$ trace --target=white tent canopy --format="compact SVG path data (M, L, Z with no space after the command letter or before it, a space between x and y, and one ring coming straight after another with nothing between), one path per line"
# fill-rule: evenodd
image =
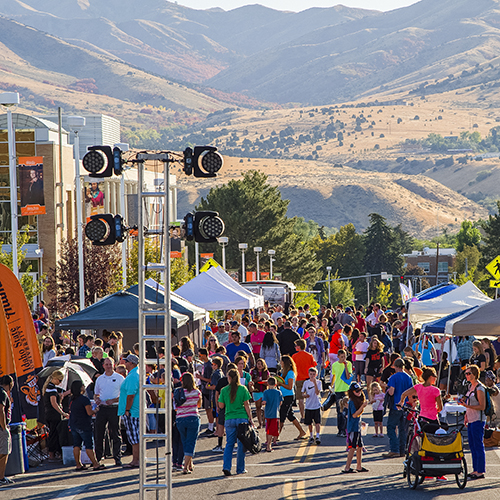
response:
M447 322L445 328L445 332L455 335L462 336L472 335L478 338L486 336L500 336L500 300L489 302L474 310Z
M435 298L423 301L411 302L409 306L409 314L411 323L415 326L419 326L423 323L427 323L456 312L475 306L481 306L493 300L486 295L470 281L469 281L462 286Z
M176 294L192 303L209 311L219 310L240 309L253 309L263 306L265 300L262 296L252 293L242 287L229 276L222 268L213 267L206 271L200 274L178 289L176 290Z

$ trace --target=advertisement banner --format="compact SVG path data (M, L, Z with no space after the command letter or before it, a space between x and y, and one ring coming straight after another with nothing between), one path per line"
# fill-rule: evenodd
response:
M256 272L254 271L246 271L246 281L256 281L257 277Z
M40 390L37 384L37 374L42 368L41 357L32 316L23 291L19 282L13 273L7 266L0 264L0 297L3 307L3 316L6 321L10 337L15 368L18 383L22 414L26 415L26 419L36 419L38 412L38 402L40 398Z
M270 278L270 273L268 272L263 272L259 273L261 274L261 279L264 280L269 280Z
M92 178L88 176L84 176L84 189L85 211L87 223L89 222L91 216L105 213L105 209L104 202L105 198L104 187L104 179Z
M18 165L19 173L19 178L21 197L21 215L41 215L46 214L43 183L43 157L20 157Z

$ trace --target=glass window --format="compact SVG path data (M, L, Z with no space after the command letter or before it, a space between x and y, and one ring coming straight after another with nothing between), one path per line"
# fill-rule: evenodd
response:
M438 262L438 273L448 273L448 262Z
M428 262L420 262L416 265L421 268L426 272L429 272L430 270L430 263Z

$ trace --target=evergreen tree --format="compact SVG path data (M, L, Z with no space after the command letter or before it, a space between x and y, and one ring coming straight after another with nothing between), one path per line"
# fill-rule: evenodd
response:
M395 235L393 229L386 223L386 219L382 216L375 213L369 214L370 222L370 226L364 231L364 242L366 250L364 261L365 270L373 274L377 274L381 272L386 272L395 275L400 274L403 268L403 258L398 243L398 239ZM379 279L374 280L378 283Z
M490 215L488 221L482 223L482 227L486 236L483 237L484 245L481 249L482 251L482 257L480 266L483 268L487 265L500 254L500 199L497 203L498 211L496 215Z
M242 180L232 180L228 183L210 190L206 198L202 198L196 210L217 210L226 225L224 235L230 239L226 251L226 269L241 269L241 256L237 243L248 243L246 255L246 270L256 270L256 257L253 251L254 245L264 248L260 260L260 271L269 271L269 261L266 250L274 249L276 253L273 272L282 273L283 279L301 285L312 286L320 277L320 264L311 250L294 231L297 219L286 217L289 200L283 200L277 187L269 185L265 174L255 171L244 173ZM218 243L200 245L200 252L212 252L216 254L219 261L221 252Z
M395 244L401 254L407 254L411 253L414 248L415 241L413 237L406 231L402 229L402 224L399 224L393 228L393 232L395 239Z
M461 228L456 238L456 245L455 247L458 253L459 252L463 251L465 246L471 247L479 245L481 238L481 234L478 228L474 226L471 221L464 220L461 224Z

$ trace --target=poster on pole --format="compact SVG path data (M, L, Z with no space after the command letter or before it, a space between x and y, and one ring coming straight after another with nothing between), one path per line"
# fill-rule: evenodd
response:
M104 179L92 178L88 176L84 176L84 191L85 209L86 219L88 223L91 216L105 213L105 204Z
M19 178L21 197L21 215L41 215L46 214L43 183L43 157L20 157L18 165L19 173Z

